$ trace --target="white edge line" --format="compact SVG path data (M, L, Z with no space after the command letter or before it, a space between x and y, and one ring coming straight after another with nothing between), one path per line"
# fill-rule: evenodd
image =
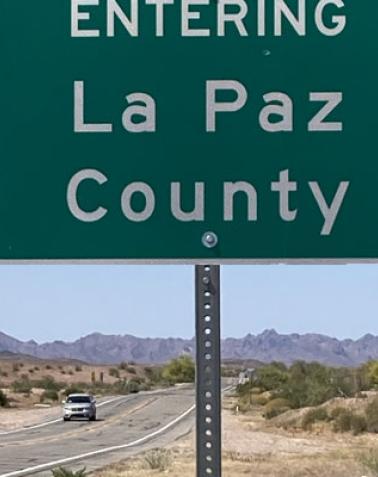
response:
M154 432L132 442L125 444L106 448L71 457L32 467L0 475L0 477L12 477L21 476L49 469L58 466L69 463L89 457L100 455L107 453L132 447L143 443L163 433L187 417L196 407L196 405L192 405L189 409L161 428Z
M31 426L27 426L9 431L0 432L0 436L3 436L10 435L31 430L42 428L56 423L61 422L62 418L61 418L53 420L49 421L48 421L38 424ZM102 402L97 405L97 407L101 407L108 404L112 403L118 400L125 399L123 398L129 397L129 395L127 396L121 396Z

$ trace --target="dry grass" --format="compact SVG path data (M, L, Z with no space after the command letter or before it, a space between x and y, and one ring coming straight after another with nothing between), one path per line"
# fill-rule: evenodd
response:
M223 477L237 477L241 476L262 477L348 477L374 476L366 472L366 470L354 455L338 453L315 457L302 457L298 455L284 458L271 455L260 456L244 455L225 452L223 460ZM109 467L93 474L93 477L154 477L161 475L172 477L193 477L195 473L194 452L172 450L174 457L168 469L162 471L149 469L145 464L143 457L131 459Z

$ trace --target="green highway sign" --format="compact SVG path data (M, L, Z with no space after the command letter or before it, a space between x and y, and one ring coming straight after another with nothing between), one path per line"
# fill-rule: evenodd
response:
M201 0L1 0L0 5L0 260L218 260L347 260L378 259L378 201L377 110L378 61L376 37L377 0Z

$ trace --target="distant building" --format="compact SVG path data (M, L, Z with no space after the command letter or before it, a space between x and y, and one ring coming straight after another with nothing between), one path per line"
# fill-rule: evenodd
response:
M249 368L239 373L238 383L239 385L243 385L249 382L253 381L254 377L255 377L256 369L254 368Z

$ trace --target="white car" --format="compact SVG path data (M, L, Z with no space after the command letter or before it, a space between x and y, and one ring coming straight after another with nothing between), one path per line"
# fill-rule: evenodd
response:
M86 394L72 394L67 397L66 401L63 401L64 408L63 409L63 420L68 421L72 418L78 417L79 418L86 418L91 421L96 421L96 401L94 397L90 395Z

